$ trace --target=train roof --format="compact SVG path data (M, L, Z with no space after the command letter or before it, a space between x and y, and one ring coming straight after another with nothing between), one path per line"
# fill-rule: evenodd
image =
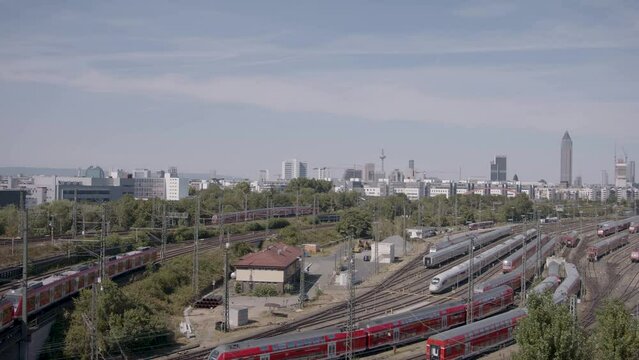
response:
M527 315L527 309L518 308L513 310L484 319L473 323L436 334L430 337L429 340L437 340L442 341L464 335L484 328L490 326L496 325L505 322L509 322L513 319Z
M597 248L607 245L628 236L628 234L624 233L619 233L610 237L599 241L591 245L590 246L590 247Z
M332 327L316 330L285 334L267 338L246 340L234 343L224 344L218 346L214 349L222 353L233 350L245 349L265 346L277 344L293 342L301 340L321 339L323 342L325 336L330 336L342 331L337 327Z
M430 305L426 307L397 314L394 314L366 321L359 324L360 328L365 328L390 323L394 323L403 320L420 320L432 314L438 315L441 311L454 306L464 305L465 301L458 300L435 305Z

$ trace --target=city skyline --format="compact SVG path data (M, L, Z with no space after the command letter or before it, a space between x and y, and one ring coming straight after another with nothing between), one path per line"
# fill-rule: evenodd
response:
M431 171L433 176L457 178L461 166L463 177L486 176L486 163L496 154L509 154L509 174L518 174L521 179L558 181L557 137L567 129L580 147L573 155L573 176L581 175L585 183L600 182L602 168L614 172L614 144L623 144L631 159L639 156L639 141L631 131L639 105L639 87L635 69L639 30L634 25L639 13L637 4L576 2L568 8L552 2L528 4L496 3L412 4L405 6L352 2L340 5L339 15L333 11L337 2L302 6L294 1L277 5L218 3L189 8L170 3L99 3L71 2L60 4L21 2L0 4L0 77L0 127L0 166L81 167L97 164L105 168L163 168L172 164L187 172L207 173L213 168L219 173L253 178L261 168L276 174L283 159L302 158L312 167L345 167L372 162L380 169L379 149L387 149L386 173L395 168L405 169L407 160L414 159L418 170Z

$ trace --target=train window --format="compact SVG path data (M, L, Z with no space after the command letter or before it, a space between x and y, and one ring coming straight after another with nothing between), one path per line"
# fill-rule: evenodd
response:
M262 346L259 348L261 349L259 350L264 352L269 350L268 347L269 346Z
M439 284L440 280L440 279L436 277L432 279L431 283L434 285L435 285Z

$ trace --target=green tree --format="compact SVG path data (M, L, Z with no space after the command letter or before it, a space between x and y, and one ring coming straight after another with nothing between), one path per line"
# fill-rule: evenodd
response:
M250 253L254 250L253 249L249 244L243 242L239 242L232 245L230 251L231 249L232 254L238 258Z
M622 302L617 299L613 299L606 302L604 306L596 312L597 324L591 339L594 346L595 359L610 360L624 360L639 359L639 321L633 318L630 313L626 310Z
M93 294L91 290L83 290L78 298L74 300L75 310L70 316L70 326L65 338L65 355L75 358L88 359L90 356L91 332L87 329L95 327L97 334L98 348L102 356L106 358L109 354L130 353L156 345L165 344L172 341L165 321L157 314L153 313L149 307L133 297L127 295L119 289L117 285L107 279L102 285L104 291L98 291L96 303L95 319L91 314L91 306Z
M303 243L305 239L304 235L300 229L296 226L290 226L283 229L279 231L279 240L286 244L295 246Z
M337 225L337 231L344 236L352 236L356 238L367 238L371 237L372 231L372 216L370 212L361 208L353 208L345 211L342 215L340 221Z
M578 326L575 319L570 313L568 307L562 304L554 304L549 294L543 295L531 295L528 299L528 317L521 320L516 329L515 338L520 349L514 358L520 360L578 360L590 358L584 333Z

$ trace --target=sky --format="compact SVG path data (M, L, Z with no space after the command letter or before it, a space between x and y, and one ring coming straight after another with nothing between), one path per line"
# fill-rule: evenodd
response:
M344 168L373 161L380 168L379 154L384 148L386 170L407 168L409 158L430 177L459 178L489 176L490 162L498 153L508 156L508 178L517 173L520 179L559 182L560 141L566 129L573 139L573 178L581 174L585 182L600 183L603 168L612 176L614 152L639 160L639 2L627 1L242 1L0 1L0 166L83 167L164 169L175 164L181 172L209 172L255 178L259 169L269 169L272 178L281 172L281 160L296 158L308 162L310 167L330 167L332 176L340 176Z

